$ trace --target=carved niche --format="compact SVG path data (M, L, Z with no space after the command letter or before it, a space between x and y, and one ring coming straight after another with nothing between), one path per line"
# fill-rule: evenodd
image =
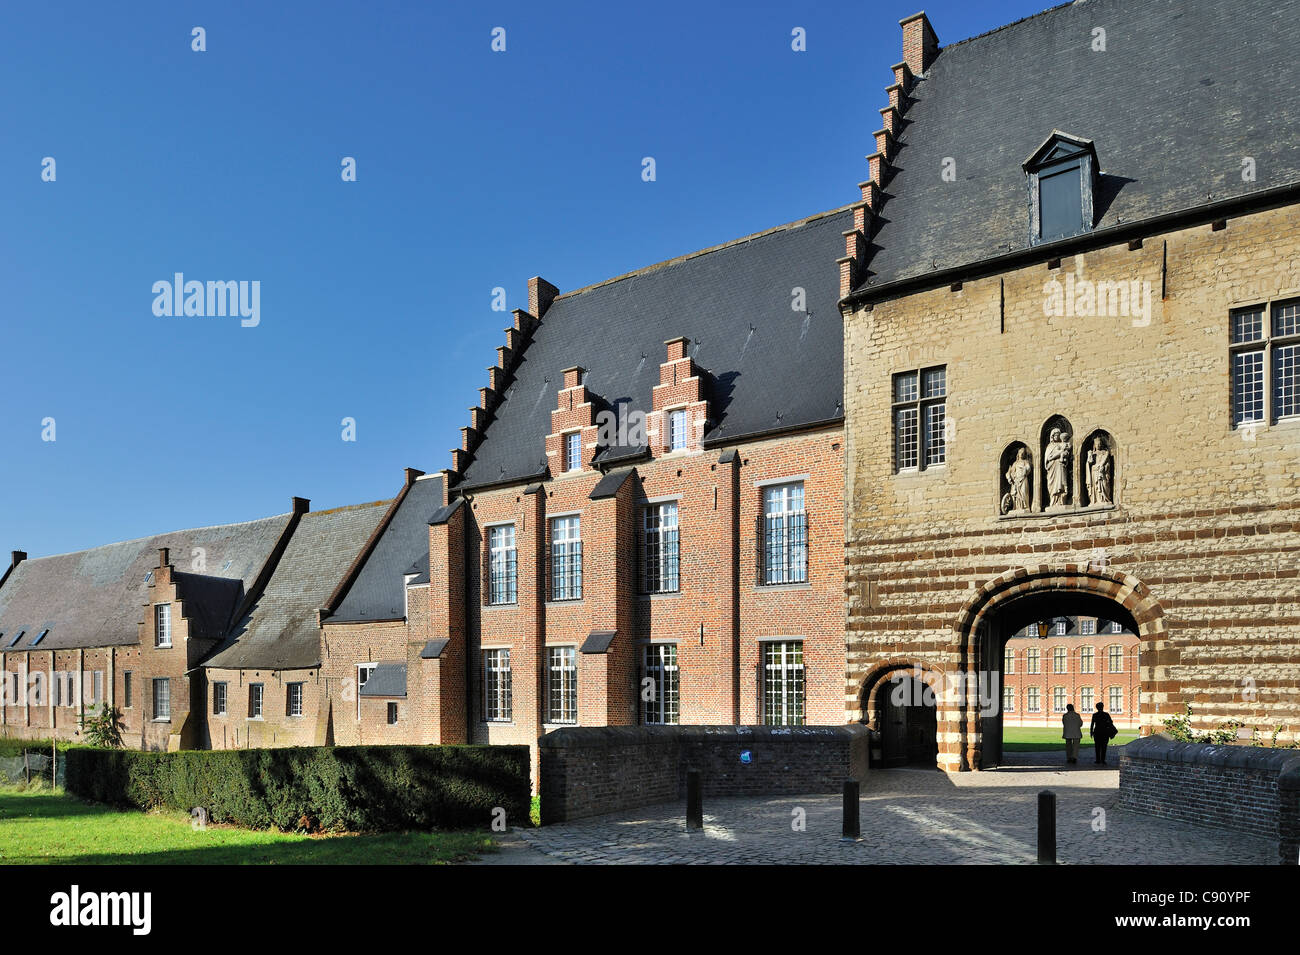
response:
M1112 436L1105 430L1098 429L1091 432L1080 446L1079 457L1079 484L1081 505L1102 507L1113 505L1115 501L1116 474L1115 447Z
M1041 457L1042 509L1046 511L1064 509L1072 506L1075 500L1072 478L1073 470L1073 428L1063 415L1053 415L1043 426L1040 438Z
M1034 497L1034 466L1030 449L1025 443L1017 441L1010 444L1005 448L1001 456L999 468L1000 503L999 514L1026 513L1032 509Z

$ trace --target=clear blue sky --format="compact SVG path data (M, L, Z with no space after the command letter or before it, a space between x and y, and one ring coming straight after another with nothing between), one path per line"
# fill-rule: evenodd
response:
M506 288L509 307L526 307L526 279L538 273L566 290L855 200L902 40L896 20L921 8L916 2L567 4L87 2L5 3L0 9L0 549L45 555L186 527L252 519L288 510L290 495L309 497L315 510L392 496L400 487L402 467L445 468L510 316L490 310L493 287ZM260 281L260 325L244 329L236 318L156 317L151 286L177 272L190 279ZM926 7L944 44L1039 11L1045 0L939 1ZM358 181L341 181L340 161L355 156ZM641 181L643 156L656 158L657 182ZM807 52L791 51L792 28L806 28ZM357 441L340 440L344 416L357 420ZM194 26L206 29L206 53L190 50ZM491 51L491 30L506 28L506 52ZM40 179L46 156L56 159L56 182ZM44 418L56 419L56 441L41 441Z

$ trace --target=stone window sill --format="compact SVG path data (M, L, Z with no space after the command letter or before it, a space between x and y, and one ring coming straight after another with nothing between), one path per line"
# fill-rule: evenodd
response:
M1093 505L1085 507L1072 507L1041 511L1015 511L996 516L998 521L1024 520L1045 520L1083 516L1088 516L1110 512L1118 511L1117 505L1113 504L1106 505Z

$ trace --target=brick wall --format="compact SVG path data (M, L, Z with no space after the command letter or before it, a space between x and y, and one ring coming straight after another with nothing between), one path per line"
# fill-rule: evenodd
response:
M1204 826L1239 831L1277 841L1281 864L1295 865L1300 851L1300 751L1253 747L1179 743L1159 734L1135 741L1120 750L1120 808Z
M838 792L846 779L865 780L869 741L866 727L666 726L567 728L546 735L540 742L542 821L547 824L676 800L684 796L687 771L699 770L704 796L731 796Z

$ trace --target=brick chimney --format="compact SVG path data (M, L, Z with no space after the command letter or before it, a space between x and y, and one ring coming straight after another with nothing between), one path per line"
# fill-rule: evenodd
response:
M309 512L310 508L310 500L295 496L291 498L291 509L293 514L301 514Z
M559 294L558 288L544 279L537 277L528 279L529 311L536 319L541 319L549 308L552 302Z
M913 75L920 75L925 73L938 55L939 49L937 37L926 14L922 11L899 21L903 31L903 60Z
M161 568L169 566L169 548L165 547L158 549L158 566Z
M28 553L18 550L11 551L11 569L18 566L23 561L27 559Z

